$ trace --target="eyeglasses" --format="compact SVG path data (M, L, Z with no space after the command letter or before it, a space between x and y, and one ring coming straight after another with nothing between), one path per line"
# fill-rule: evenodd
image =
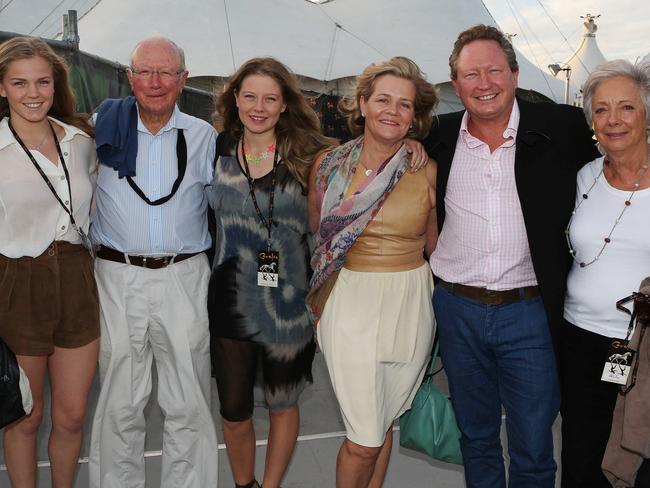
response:
M146 68L141 70L132 67L128 68L134 76L144 79L152 79L154 75L158 75L162 81L170 81L175 78L179 75L185 72L185 70L181 69L174 71L166 69L157 69L155 70Z

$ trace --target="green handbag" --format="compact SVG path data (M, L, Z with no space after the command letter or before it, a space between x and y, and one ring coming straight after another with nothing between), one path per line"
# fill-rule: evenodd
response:
M460 432L457 425L455 415L450 400L433 384L433 376L438 373L433 371L435 360L438 355L438 341L436 336L432 357L421 385L418 390L412 404L411 409L404 413L399 419L400 429L400 446L421 452L435 459L454 464L463 464L460 446Z

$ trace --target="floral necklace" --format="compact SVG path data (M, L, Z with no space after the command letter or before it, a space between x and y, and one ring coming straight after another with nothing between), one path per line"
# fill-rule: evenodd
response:
M565 234L570 254L573 260L578 263L581 268L587 267L597 261L604 251L607 245L611 243L611 238L615 229L620 222L626 210L632 203L632 198L638 190L641 182L648 168L648 164L650 160L641 166L641 173L638 179L633 185L633 189L625 200L621 211L615 220L608 234L603 240L603 244L596 256L589 261L582 261L577 258L575 249L573 247L570 236L570 228L577 211L580 207L589 197L589 195L603 174L605 165L608 164L608 160L604 160L602 168L587 191L582 194L582 198L577 204L572 212L571 217L565 230Z
M244 156L247 162L255 165L259 165L263 160L269 159L274 156L276 145L274 142L265 148L267 149L256 155L252 154L249 150L248 151L242 139L242 141Z

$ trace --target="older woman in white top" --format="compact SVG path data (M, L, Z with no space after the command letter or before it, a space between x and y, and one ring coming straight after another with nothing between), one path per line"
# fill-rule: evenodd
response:
M564 315L565 321L560 353L562 365L563 421L562 487L606 488L610 485L599 468L609 435L618 389L618 384L600 378L609 375L615 377L618 370L605 365L609 358L616 354L626 357L622 346L627 335L630 317L616 308L616 302L638 290L641 280L650 274L650 149L648 138L650 117L650 64L635 65L619 60L602 64L591 74L584 87L585 114L593 129L603 156L586 165L578 174L576 207L566 231L573 263L569 276Z
M14 352L31 385L34 403L31 414L6 427L4 433L4 457L13 487L35 487L37 435L43 413L43 392L45 377L49 371L52 399L52 429L49 440L52 486L72 486L81 444L88 391L95 372L98 352L99 322L98 302L91 255L82 246L87 231L93 186L90 176L95 166L94 146L86 119L73 113L74 98L68 84L67 69L62 59L40 39L15 37L0 46L0 336Z

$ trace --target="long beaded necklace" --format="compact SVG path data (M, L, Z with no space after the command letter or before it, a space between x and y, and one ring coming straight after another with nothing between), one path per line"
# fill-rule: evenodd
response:
M648 168L648 163L650 160L641 166L641 173L637 181L634 183L633 188L625 201L622 209L606 237L603 240L603 244L599 251L594 258L587 262L577 259L575 250L573 247L570 236L570 228L577 211L584 202L589 198L589 194L598 182L600 178L603 174L605 165L609 162L605 159L603 166L591 185L586 192L582 194L582 198L575 207L572 212L571 217L565 230L565 234L570 254L573 260L578 263L581 268L588 266L597 261L604 251L607 245L611 243L611 238L616 228L625 212L632 202L633 197L638 190L641 182Z

